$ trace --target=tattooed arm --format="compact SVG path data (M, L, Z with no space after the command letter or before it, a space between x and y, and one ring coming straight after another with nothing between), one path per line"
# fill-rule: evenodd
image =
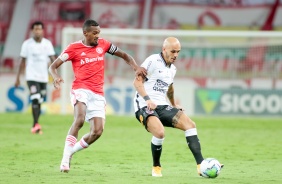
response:
M173 84L171 84L168 89L167 93L167 97L169 100L171 104L171 105L175 107L176 105L174 99L174 89Z

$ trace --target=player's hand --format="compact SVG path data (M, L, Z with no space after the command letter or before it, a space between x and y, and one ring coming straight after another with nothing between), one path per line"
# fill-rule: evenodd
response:
M152 110L156 109L157 105L151 100L146 100L148 110Z
M60 84L65 82L64 81L62 78L58 77L59 78L54 79L53 84L56 89L60 89Z
M15 87L19 87L20 85L20 80L18 79L16 79L16 81L14 85Z
M141 77L146 78L147 73L146 69L142 67L138 67L136 70L135 74L137 81L138 79L139 81L138 76L143 76Z

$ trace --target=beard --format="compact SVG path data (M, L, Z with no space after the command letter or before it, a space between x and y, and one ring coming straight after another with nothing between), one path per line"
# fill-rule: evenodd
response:
M97 41L96 43L90 43L91 46L97 46L98 45Z

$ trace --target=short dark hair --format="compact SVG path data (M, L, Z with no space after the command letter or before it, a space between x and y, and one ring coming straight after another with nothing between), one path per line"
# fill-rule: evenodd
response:
M32 30L34 27L35 26L41 25L42 27L42 29L44 29L44 25L43 22L39 21L36 21L32 23L31 28Z
M87 31L91 26L99 26L99 25L96 21L91 19L88 19L84 21L83 26L83 31Z

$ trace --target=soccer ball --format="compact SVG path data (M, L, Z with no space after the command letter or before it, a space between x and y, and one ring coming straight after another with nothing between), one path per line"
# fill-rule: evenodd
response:
M221 165L218 160L217 160L214 158L207 158L203 160L200 165L200 171L202 176L206 178L216 178L219 174L221 169Z

